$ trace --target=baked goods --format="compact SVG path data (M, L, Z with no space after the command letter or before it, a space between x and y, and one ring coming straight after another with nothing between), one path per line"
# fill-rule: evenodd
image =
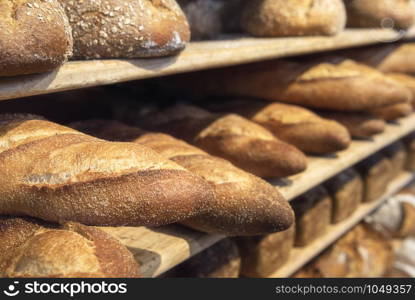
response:
M386 121L393 121L406 116L410 115L413 111L413 105L410 103L398 103L400 104L396 104L383 107L377 108L370 110L370 113L375 116L375 117L380 118Z
M218 104L208 105L216 111L236 112L266 128L274 134L279 139L295 146L299 149L307 153L314 154L328 154L346 149L349 146L351 139L346 129L336 122L324 119L307 109L297 106L278 103L274 103L270 104L259 100L240 99L232 101L225 101Z
M191 32L191 36L192 40L198 40L211 39L219 35L222 31L222 22L221 13L226 1L212 0L178 0L179 6L180 4L186 16L190 26Z
M401 84L406 86L411 92L413 97L412 104L415 109L415 77L402 73L388 73L387 75Z
M26 219L10 217L0 217L0 272L0 277L23 277L27 278L42 277L56 278L61 277L88 277L92 278L103 277L117 277L122 278L139 276L139 267L132 254L119 242L97 228L85 226L77 223L65 223L61 225L48 224L32 219Z
M165 0L161 1L147 0L59 0L66 11L72 29L74 41L74 57L80 59L117 58L156 57L175 54L183 49L190 38L190 30L185 16L175 0Z
M324 185L329 192L333 201L332 222L335 223L341 222L351 216L358 207L362 201L363 197L363 191L364 187L362 178L360 176L353 168L349 168L336 176L327 181Z
M75 123L71 125L82 131L110 140L129 141L141 144L154 150L166 159L170 159L193 173L202 177L211 184L214 191L215 197L206 199L205 212L181 222L186 226L209 233L217 233L229 235L256 235L269 233L287 229L293 222L293 214L289 205L283 198L275 187L256 177L237 168L225 160L211 156L199 149L184 142L164 134L152 133L147 133L137 128L125 125L118 122L93 120L85 122Z
M383 155L390 160L392 168L390 172L391 172L390 177L394 178L398 176L404 171L405 165L407 159L407 155L405 147L403 143L399 141L392 144L387 147L382 151Z
M377 134L384 132L386 125L385 121L382 119L369 114L370 113L358 112L343 112L323 111L319 111L317 114L327 119L330 119L335 121L346 127L350 134L354 138L369 138Z
M355 49L347 52L347 56L353 59L378 69L383 72L390 72L411 74L415 74L415 43L388 43L390 44L385 44Z
M279 0L249 0L244 8L241 20L242 28L251 35L265 37L292 36L323 35L334 35L340 32L344 29L346 22L346 13L344 5L341 0L297 0L293 1Z
M69 25L68 20L62 8L57 0L9 0L7 1L0 1L0 76L11 76L45 72L53 70L65 62L72 54L72 49L73 43L71 29Z
M239 254L238 248L234 242L230 239L225 239L210 247L181 264L164 276L167 277L176 277L209 278L238 278L239 276L241 261Z
M325 233L332 220L332 200L327 191L323 186L318 186L293 200L291 203L296 216L296 237L295 246L300 247L306 246Z
M259 177L283 177L302 172L306 167L306 158L304 154L293 146L278 139L266 129L254 123L235 114L221 115L212 114L200 108L188 105L178 105L162 111L138 118L150 130L165 132L193 144L211 154L228 160L238 167Z
M407 156L407 160L405 164L405 169L408 171L415 171L415 132L412 133L403 138L403 141L406 147Z
M263 236L235 238L237 243L241 257L241 275L248 277L259 278L268 277L280 267L289 259L291 251L294 245L295 235L295 227L294 225L285 231Z
M344 0L347 11L347 25L350 27L386 27L390 21L394 29L408 29L414 24L415 18L415 3L411 0L375 0L377 1L369 0Z
M364 187L365 185L364 193L363 202L368 202L375 201L385 193L389 182L392 177L392 165L390 161L381 154L379 153L373 155L361 162L357 165L357 169L360 173L364 181Z
M269 61L217 70L207 71L200 74L183 76L175 81L198 94L202 93L232 96L241 96L259 98L271 101L280 101L312 108L340 111L362 111L393 104L412 101L410 90L382 73L365 65L338 57L329 57L331 58L306 61L295 61L283 60Z
M209 184L201 178L192 174L172 161L166 160L150 149L133 143L111 143L88 136L70 128L46 121L30 115L0 115L0 122L0 211L2 215L30 216L53 222L75 221L88 225L127 225L138 226L142 225L155 226L176 222L203 212L203 204L214 196Z

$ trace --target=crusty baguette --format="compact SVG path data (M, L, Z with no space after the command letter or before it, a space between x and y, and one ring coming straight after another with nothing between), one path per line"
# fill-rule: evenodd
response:
M229 235L253 235L264 234L284 230L293 223L293 214L290 207L280 194L277 189L259 178L237 168L230 163L220 158L214 157L199 149L173 137L164 134L154 133L147 133L138 128L129 126L113 121L91 120L92 121L77 122L70 125L82 131L108 140L129 141L141 144L154 150L162 156L175 162L195 174L202 177L212 185L216 198L208 198L206 212L181 222L186 226L209 233L219 233Z
M306 156L295 147L276 138L271 132L259 125L235 114L216 115L200 108L188 105L178 105L165 110L149 114L139 119L146 128L151 130L165 132L193 144L211 154L228 160L238 167L260 177L283 177L302 172L306 167Z
M372 68L341 57L330 57L326 59L299 61L277 60L202 72L196 75L179 76L175 83L186 87L199 94L203 92L209 95L241 96L259 98L272 101L280 101L312 108L340 111L360 111L393 104L411 101L411 92L404 86L380 72Z
M171 223L193 216L203 211L203 205L209 198L214 196L209 184L201 178L192 174L173 162L165 159L152 150L143 146L131 143L113 143L97 139L66 127L26 115L0 115L0 206L0 214L7 215L30 216L54 222L74 221L89 225L143 225L154 226Z
M383 72L390 72L410 74L415 75L415 43L407 42L409 43L392 43L372 46L350 50L343 53L346 56L375 68Z
M7 1L0 1L0 76L10 76L46 72L55 69L67 60L72 54L73 43L71 29L67 18L63 9L57 0L9 0Z
M414 109L412 104L408 103L400 103L398 104L390 105L383 107L373 109L369 111L372 115L378 118L382 119L386 121L393 121L406 116L410 115L413 111Z
M347 23L348 27L378 27L382 28L387 26L384 20L391 20L394 29L408 29L414 24L415 18L415 6L413 0L375 0L377 1L369 0L344 0L347 11Z
M0 277L66 277L117 277L122 278L139 276L139 267L133 256L121 243L97 228L87 226L76 223L66 223L62 225L57 225L45 223L32 219L27 219L8 217L0 217L0 272Z
M407 74L401 73L387 73L387 75L401 84L405 86L411 91L412 95L412 105L415 109L415 77Z
M299 106L277 103L271 104L257 100L239 99L241 100L227 101L208 106L217 111L235 112L266 128L274 134L279 139L295 146L299 149L310 154L328 154L346 149L349 145L351 141L350 135L344 127L337 122L321 118L316 114L309 110Z
M318 111L318 115L319 115L327 119L330 119L335 121L346 127L350 134L354 138L369 138L377 134L383 133L386 127L386 122L382 118L378 118L368 113L360 112L345 112L323 111Z
M341 0L297 0L293 1L279 0L249 0L244 8L241 21L242 28L247 32L255 36L267 37L290 36L325 35L335 35L344 29L346 22L346 13L344 5Z
M67 13L72 28L74 41L74 57L80 59L154 57L172 55L183 49L190 38L190 30L185 16L175 0L75 0L71 1L59 0Z

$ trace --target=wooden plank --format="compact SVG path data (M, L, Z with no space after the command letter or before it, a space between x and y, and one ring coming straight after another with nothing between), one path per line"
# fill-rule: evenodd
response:
M292 199L302 194L311 188L321 183L337 174L343 170L353 165L404 136L415 130L415 114L408 117L403 118L394 123L388 125L384 133L376 136L371 140L354 140L351 145L347 150L340 152L335 155L323 157L309 157L309 163L306 171L283 180L274 180L270 182L278 187L282 194L288 199Z
M193 231L177 225L172 225L159 228L129 227L111 228L102 228L119 239L130 249L141 266L141 273L146 277L155 277L163 273L187 259L212 245L224 237L217 235L209 235ZM319 184L332 176L376 152L380 149L408 134L415 129L415 114L402 119L397 123L388 125L386 131L370 141L354 141L350 148L334 157L319 158L317 157L310 159L310 166L305 173L290 178L290 185L281 188L282 192L289 201L298 195ZM376 205L362 206L362 207L349 222L352 223L373 209ZM341 229L338 229L336 236L340 236ZM391 191L396 189L391 187ZM348 227L344 225L343 229Z
M381 206L385 201L398 192L408 184L415 179L415 174L413 173L405 172L391 182L385 195L376 201L368 204L362 204L352 216L343 222L333 225L327 230L327 234L305 247L301 248L294 248L290 255L290 259L279 269L268 277L273 278L284 278L292 276L298 270L331 245L356 225L377 208Z
M0 100L10 99L94 86L110 84L121 82L162 76L205 69L221 67L270 59L276 58L365 45L396 40L415 36L414 32L408 32L405 36L394 31L382 29L349 29L334 37L302 37L280 38L250 38L239 36L227 36L220 40L204 42L192 42L179 56L156 59L110 60L76 61L67 63L56 71L42 74L0 79Z

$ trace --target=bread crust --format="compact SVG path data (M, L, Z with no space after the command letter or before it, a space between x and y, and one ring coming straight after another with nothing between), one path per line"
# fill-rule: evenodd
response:
M346 22L346 12L343 2L339 0L293 0L289 1L281 0L252 0L247 2L244 8L241 21L242 28L249 33L255 36L266 37L291 36L324 35L335 35L344 29Z
M73 43L71 29L67 18L61 6L57 0L9 0L5 1L0 1L0 76L12 76L36 73L40 73L50 71L62 65L72 54Z
M133 256L122 244L99 229L82 225L77 223L67 223L60 225L45 223L32 219L27 219L8 217L0 217L0 238L2 242L1 248L8 251L1 253L0 260L0 277L27 277L31 278L42 277L56 278L61 277L117 277L122 278L139 276L139 267Z
M0 139L0 145L6 145L6 149L0 149L0 200L0 213L10 215L31 216L54 222L76 221L89 225L127 225L138 226L142 225L155 226L172 223L195 215L203 211L203 205L209 197L213 197L213 192L209 184L199 177L192 174L173 162L163 158L149 148L131 143L111 143L88 136L66 127L40 120L25 120L0 124L0 132L5 132Z
M375 117L380 118L386 121L393 121L403 117L405 117L409 115L413 112L414 109L411 103L400 103L398 104L390 105L370 110L370 113L375 116Z
M157 57L175 54L183 50L190 37L189 27L185 16L175 0L76 0L70 1L60 0L68 16L73 31L74 43L74 58L83 59L115 58Z

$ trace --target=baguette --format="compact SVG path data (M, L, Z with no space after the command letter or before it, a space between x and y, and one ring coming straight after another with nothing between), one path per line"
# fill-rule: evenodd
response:
M328 180L324 185L329 192L333 200L332 223L338 223L345 220L349 217L354 213L361 203L363 199L363 192L364 190L363 181L359 174L352 168L349 168L336 176Z
M228 160L238 167L259 177L284 177L301 172L306 169L306 156L295 147L280 140L265 128L235 114L222 115L216 115L197 107L186 105L178 105L155 114L151 113L144 117L140 118L147 129L165 132L195 145L212 155L221 157Z
M229 101L210 106L216 110L230 112L235 112L266 128L270 131L279 139L295 146L303 152L311 154L330 154L347 148L351 141L350 135L344 127L333 121L324 119L307 109L298 106L276 103L270 104L252 100L243 100Z
M157 57L175 54L183 50L190 37L190 30L185 16L175 0L84 0L59 0L66 11L73 32L74 44L74 57L78 59L121 58L152 57Z
M405 117L409 115L413 112L413 105L409 103L398 103L400 104L396 104L383 107L377 108L370 110L370 113L377 118L384 119L382 120L389 121L393 121L403 117Z
M65 223L61 225L48 224L32 219L27 219L7 217L0 217L0 253L0 277L23 277L27 278L44 277L54 278L63 277L67 278L74 277L90 278L105 277L115 277L122 278L139 276L139 267L133 256L121 243L97 228L85 226L77 223Z
M9 0L7 1L0 1L0 76L11 76L45 72L53 70L63 64L72 54L73 43L71 29L67 18L63 9L57 0Z
M387 75L401 84L405 86L411 91L412 95L412 105L415 109L415 79L413 76L402 73L388 73Z
M385 27L385 21L391 20L394 27L394 29L409 29L414 24L415 18L415 6L413 0L375 0L377 1L369 0L344 0L347 11L347 23L348 27Z
M241 24L243 29L250 34L255 36L264 37L295 36L322 35L334 35L340 32L344 29L346 22L346 13L344 5L341 0L298 0L294 1L278 0L252 0L247 2L242 14Z
M202 177L211 184L215 194L215 198L209 198L206 204L206 211L192 218L180 222L191 228L209 233L216 233L228 235L256 235L270 233L287 229L293 222L293 213L289 205L283 198L276 188L256 177L237 168L225 160L212 156L201 150L184 142L165 134L151 133L145 132L135 127L128 126L118 122L112 121L93 120L70 124L74 127L84 132L92 134L108 140L129 141L141 144L154 150L166 159L170 159L193 173Z
M133 143L111 143L88 136L69 128L28 115L0 115L0 122L0 204L0 214L7 215L30 216L53 222L75 221L88 225L110 226L135 225L157 226L172 223L195 215L203 211L203 205L209 198L214 196L209 184L201 178L192 174L176 164L163 158L150 149Z
M181 77L174 83L184 85L187 89L191 88L196 94L201 92L211 95L237 96L259 98L271 101L281 101L290 104L295 104L311 108L341 111L361 111L394 104L411 101L411 92L404 86L380 72L363 64L359 64L354 61L331 57L325 60L301 61L276 60L218 70L206 71L196 76L194 74Z
M346 127L352 137L360 139L361 138L369 138L377 134L383 133L386 127L386 122L382 119L369 114L370 113L358 112L352 112L354 113L346 112L320 111L317 114L327 119L330 119L335 121Z

